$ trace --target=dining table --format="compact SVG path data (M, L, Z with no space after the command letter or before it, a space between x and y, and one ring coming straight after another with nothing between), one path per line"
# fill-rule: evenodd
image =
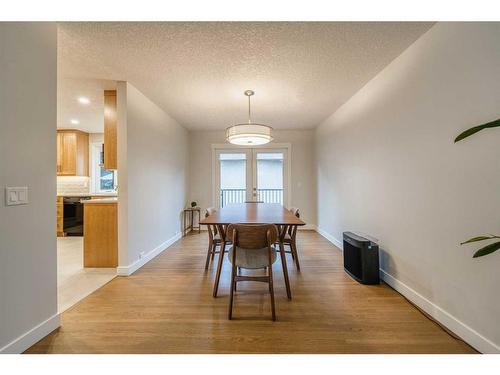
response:
M226 243L231 241L226 236L226 229L229 224L274 224L278 227L279 235L279 249L285 283L286 286L287 298L292 299L287 267L284 244L284 238L288 230L292 226L302 226L306 224L290 211L280 204L272 203L243 203L239 204L231 204L223 207L200 221L200 225L211 225L216 227L221 238L221 249L219 256L213 291L213 296L217 297L218 288L224 257Z

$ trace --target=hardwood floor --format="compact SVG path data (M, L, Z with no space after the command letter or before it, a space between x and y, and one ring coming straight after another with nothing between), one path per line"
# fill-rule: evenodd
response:
M463 342L454 338L420 312L400 295L386 285L364 286L352 280L343 270L341 252L317 233L310 231L300 231L297 235L301 272L297 272L289 259L290 279L294 299L288 301L279 262L274 266L277 322L271 321L269 296L266 283L240 283L236 295L232 321L227 320L230 268L225 260L218 299L211 296L216 264L211 262L208 272L204 270L208 236L205 232L189 235L176 243L131 276L116 278L62 314L62 327L30 348L27 353L475 353L473 349Z

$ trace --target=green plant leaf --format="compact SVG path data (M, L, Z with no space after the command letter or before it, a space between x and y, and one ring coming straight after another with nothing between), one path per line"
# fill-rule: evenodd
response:
M496 236L479 236L471 238L464 242L460 243L461 245L470 243L475 242L491 239L498 238L500 238L500 237Z
M475 252L475 253L473 256L473 258L481 257L487 255L496 251L496 250L500 249L500 241L493 243L486 246L482 248Z
M497 120L480 125L471 128L466 130L458 135L455 139L454 141L455 143L476 133L484 129L489 128L500 127L500 119L497 119Z

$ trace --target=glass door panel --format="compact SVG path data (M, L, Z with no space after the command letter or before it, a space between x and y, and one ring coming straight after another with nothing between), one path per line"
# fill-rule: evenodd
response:
M240 152L234 150L232 151L222 151L218 152L218 203L221 208L230 204L244 203L248 198L248 191L247 187L248 183L248 169L249 159L246 151Z
M266 203L277 203L283 205L285 201L284 196L285 164L284 166L285 156L285 152L278 150L254 150L254 164L255 166L253 194L255 200Z

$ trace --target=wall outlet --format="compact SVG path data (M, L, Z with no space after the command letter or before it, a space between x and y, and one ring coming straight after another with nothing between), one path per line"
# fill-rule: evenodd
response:
M24 205L28 204L28 188L29 187L26 186L22 187L6 187L5 190L5 201L7 206L18 205Z

